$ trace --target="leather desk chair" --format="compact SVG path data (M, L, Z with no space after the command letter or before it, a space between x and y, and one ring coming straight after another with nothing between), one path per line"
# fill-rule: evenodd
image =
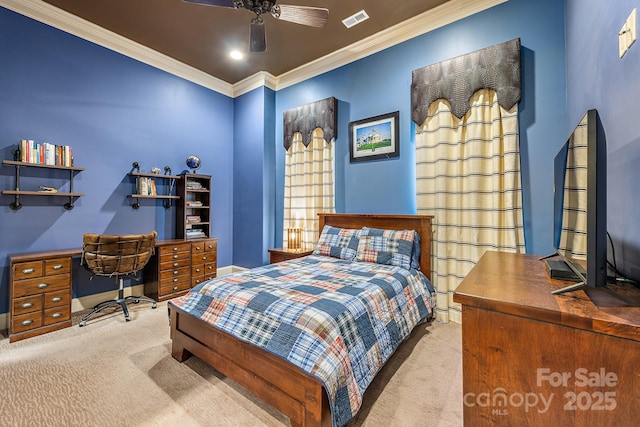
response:
M139 303L141 301L151 302L155 310L157 304L154 300L145 296L130 296L124 297L124 291L123 278L129 276L135 276L148 262L153 254L158 233L154 231L146 234L118 235L104 235L89 233L84 234L81 264L95 276L102 276L115 277L119 283L118 298L102 302L96 305L93 310L81 319L79 326L84 326L89 318L107 307L116 306L121 306L126 321L130 320L127 302Z

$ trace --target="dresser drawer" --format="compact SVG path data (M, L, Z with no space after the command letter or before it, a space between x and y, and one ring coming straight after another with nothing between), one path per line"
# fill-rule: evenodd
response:
M11 323L11 333L14 334L26 331L37 328L42 326L42 311L21 315L12 316Z
M71 284L70 273L56 276L35 278L36 279L27 279L13 282L13 296L14 298L26 296L67 289L68 290Z
M44 306L46 309L55 307L59 307L63 306L70 307L71 305L71 293L68 289L64 290L45 293L43 297L44 301Z
M191 257L187 256L182 259L171 260L167 262L163 262L159 264L159 270L162 271L172 270L178 268L184 267L188 267L191 265L190 258Z
M12 315L20 315L28 313L37 312L41 311L43 307L43 299L42 295L34 295L20 298L14 298L12 306Z
M182 260L189 260L191 255L189 251L185 251L187 252L173 252L165 254L159 256L159 260L160 264L161 264L173 261Z
M43 274L43 261L32 261L30 262L23 262L14 264L13 268L14 268L13 280L19 280L37 277L41 277Z
M56 308L44 309L44 317L43 321L45 326L50 325L61 322L70 320L71 316L70 307L54 307Z
M174 254L182 252L186 252L189 253L191 249L190 243L181 243L173 245L163 245L158 248L158 253L161 257L165 255Z
M205 252L213 252L217 251L217 239L208 239L210 240L206 240L204 244L205 248Z
M189 278L189 276L182 276L184 277L174 279L176 281L161 281L158 292L158 297L160 298L173 293L189 290L191 288Z
M53 275L65 274L70 273L71 269L71 258L67 258L53 259L45 260L44 275L48 276Z
M215 255L211 253L203 252L204 253L200 253L192 254L191 261L192 265L204 264L208 262L216 261L216 257Z
M188 267L183 267L175 269L170 270L160 271L159 276L161 283L165 280L186 275L188 276L190 273L190 267L186 266Z

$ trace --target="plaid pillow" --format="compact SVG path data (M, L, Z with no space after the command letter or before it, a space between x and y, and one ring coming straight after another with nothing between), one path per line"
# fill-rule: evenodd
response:
M351 229L344 229L331 226L325 224L313 254L316 255L329 256L350 261L352 261L355 257L358 246L358 242L361 230Z
M384 230L364 227L360 237L355 260L360 261L392 265L410 269L412 257L415 230Z

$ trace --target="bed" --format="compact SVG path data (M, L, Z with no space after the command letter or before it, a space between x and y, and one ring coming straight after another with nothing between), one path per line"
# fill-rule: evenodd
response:
M194 355L207 363L224 375L235 381L268 404L276 408L290 419L292 426L330 426L337 423L332 416L332 406L337 413L340 406L336 404L334 387L315 373L311 374L276 354L272 347L261 348L243 338L237 338L232 332L225 332L220 324L213 326L203 319L215 309L215 304L203 297L212 286L195 289L186 296L169 301L172 347L172 357L181 362ZM391 230L414 230L419 237L419 268L428 278L431 271L431 216L410 215L339 214L319 214L320 230L328 228L355 230L364 228ZM288 261L277 267L281 270L269 271L265 267L249 270L250 274L255 270L261 269L271 275L281 275L283 268L289 267L301 274L310 264L322 264L333 270L334 262L345 262L341 260L326 260L316 254L296 260ZM393 276L405 275L403 268L393 267ZM428 307L429 315L425 316L423 307L419 323L430 317L432 307ZM202 305L198 315L189 312L198 305ZM361 262L356 268L361 269L366 262ZM393 352L400 343L394 343ZM326 396L330 389L332 398ZM416 325L412 324L406 326L412 328Z

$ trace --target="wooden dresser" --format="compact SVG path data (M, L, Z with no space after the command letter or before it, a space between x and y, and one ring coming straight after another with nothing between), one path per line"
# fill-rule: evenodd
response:
M192 287L207 279L216 277L217 267L217 239L212 238L194 241L176 240L159 241L156 245L156 253L152 258L144 271L144 291L145 295L159 301L167 300L184 294Z
M640 394L640 307L640 290L629 286L615 286L611 288L635 304L626 304L603 289L591 289L554 296L550 291L566 286L567 282L550 279L538 256L495 252L487 252L456 289L453 300L462 304L463 390L462 402L465 426L571 426L637 425L638 401Z
M71 326L71 301L72 297L71 264L72 258L78 250L64 251L66 250L55 251L37 252L9 255L10 263L10 301L9 332L10 342L16 341L64 328Z

